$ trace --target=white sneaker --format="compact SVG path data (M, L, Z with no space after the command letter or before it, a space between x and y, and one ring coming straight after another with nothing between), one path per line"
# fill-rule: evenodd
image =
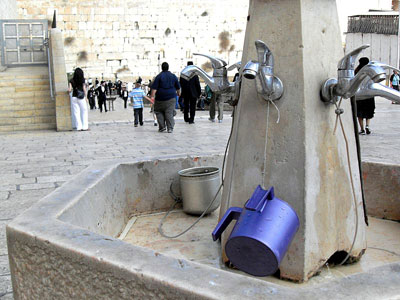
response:
M218 123L222 123L222 120L218 120Z

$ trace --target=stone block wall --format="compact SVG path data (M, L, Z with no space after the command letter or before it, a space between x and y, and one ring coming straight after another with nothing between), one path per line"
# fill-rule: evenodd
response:
M241 60L244 35L248 10L248 1L238 0L223 0L217 1L205 0L179 1L147 0L149 1L135 0L122 1L116 0L103 1L85 0L72 0L68 1L58 0L17 0L19 18L35 18L52 20L53 12L57 10L57 28L62 30L65 48L66 71L70 72L75 67L81 67L85 72L86 77L95 77L107 79L114 79L116 74L119 78L135 78L139 75L144 78L151 78L159 72L161 63L166 60L170 65L170 70L178 75L189 59L193 60L195 64L202 65L207 62L206 58L193 56L196 52L208 54L222 58L231 64Z
M0 19L14 19L18 18L17 1L18 0L2 0L1 2Z

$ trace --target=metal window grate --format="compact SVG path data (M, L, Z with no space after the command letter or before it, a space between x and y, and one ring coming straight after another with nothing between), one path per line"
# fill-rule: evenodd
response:
M350 16L348 19L348 33L372 33L392 35L397 35L398 33L399 19L399 15L359 15L355 16Z
M19 66L34 65L47 64L47 57L45 41L47 40L48 34L47 28L48 24L48 20L0 20L0 43L2 55L1 60L2 65L11 67L12 66Z

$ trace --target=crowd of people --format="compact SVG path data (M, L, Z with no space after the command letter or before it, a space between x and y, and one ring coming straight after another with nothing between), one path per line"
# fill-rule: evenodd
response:
M142 80L139 76L133 88L130 83L119 81L114 82L95 79L90 79L86 81L82 69L76 68L72 78L69 83L69 89L71 100L71 112L74 129L84 131L88 130L88 105L92 109L99 109L100 113L108 111L106 103L108 97L115 95L121 98L124 102L124 108L127 109L129 98L133 106L134 126L143 126L143 120L144 98L150 102L154 120L154 125L158 127L158 131L172 133L175 125L176 108L180 108L184 116L184 121L190 124L194 124L196 109L204 109L205 103L209 104L209 120L215 123L216 109L218 110L217 120L220 124L223 119L223 108L228 96L215 93L206 85L203 92L197 75L188 80L182 77L178 79L176 75L170 72L168 63L164 62L161 66L162 71L146 85L142 85ZM359 125L359 135L371 134L370 124L375 112L375 101L373 97L369 99L356 99L356 113ZM390 87L399 91L400 77L396 69L390 77ZM359 58L359 64L355 70L356 75L362 67L369 63L368 57ZM190 61L186 65L194 64Z
M71 112L73 125L73 129L81 131L89 130L88 125L88 109L93 110L98 109L101 113L110 111L107 108L107 101L110 97L121 98L124 103L124 108L128 109L129 99L133 108L134 126L143 126L144 122L143 118L144 98L151 103L151 113L153 114L154 126L158 126L158 131L172 133L175 125L175 121L176 109L180 108L184 116L184 121L190 124L194 124L196 109L204 110L205 104L210 105L210 121L215 122L215 108L218 107L218 121L222 123L223 115L223 97L212 92L208 85L202 92L198 75L189 80L182 78L178 79L177 76L170 72L168 63L164 62L161 66L162 71L147 84L142 84L142 79L139 77L135 82L133 87L131 83L116 80L115 82L89 78L87 81L81 68L76 68L72 78L69 82L69 89L71 101ZM189 60L188 65L194 64Z

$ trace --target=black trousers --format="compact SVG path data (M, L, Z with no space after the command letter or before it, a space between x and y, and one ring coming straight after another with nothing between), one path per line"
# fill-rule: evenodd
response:
M100 110L101 113L102 111L102 106L104 105L105 112L107 112L106 101L106 100L99 99L98 102L98 106Z
M184 118L185 122L190 122L188 123L194 122L196 107L197 98L191 98L188 97L184 98Z
M134 111L134 124L137 125L138 125L139 122L142 127L143 123L143 108L135 108Z
M127 103L128 97L123 97L124 105L125 110L127 107Z
M88 99L90 107L91 110L95 108L95 101L94 97L92 97L88 98Z

